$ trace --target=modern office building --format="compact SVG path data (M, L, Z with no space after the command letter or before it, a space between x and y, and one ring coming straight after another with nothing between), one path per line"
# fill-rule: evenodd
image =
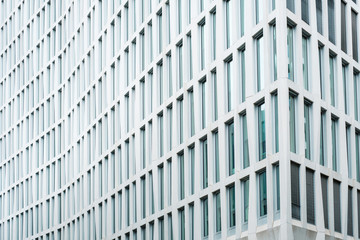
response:
M0 239L117 239L128 240L270 239L360 239L360 127L359 0L57 0L0 0Z

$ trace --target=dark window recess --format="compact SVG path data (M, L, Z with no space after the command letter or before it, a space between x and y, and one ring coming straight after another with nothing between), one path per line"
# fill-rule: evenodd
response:
M294 0L287 0L287 8L294 13L295 13L295 4Z
M328 0L328 27L329 41L331 41L334 45L335 43L335 15L334 4L334 0Z
M334 230L337 232L341 233L341 212L340 187L340 182L339 182L335 180L333 182L333 190L334 208Z
M301 14L302 20L309 24L309 11L308 0L301 0Z
M292 212L292 218L300 220L300 186L299 175L300 165L297 164L292 162L291 165L291 192Z
M347 48L346 39L347 41L346 34L346 6L345 2L342 1L341 4L341 47L342 51L347 52Z
M351 11L352 27L352 41L353 55L353 59L357 61L358 61L358 44L357 27L357 14L353 11Z
M348 207L347 224L347 235L352 236L353 236L353 208L352 193L352 189L350 186L348 189Z
M324 221L324 225L326 229L329 229L329 225L328 212L328 177L324 175L321 175L321 181L322 195L323 207Z
M321 34L323 34L322 16L322 0L316 0L316 11L317 27L317 31Z
M314 171L310 169L306 169L306 192L307 212L307 222L313 224L315 224L315 204L314 185Z

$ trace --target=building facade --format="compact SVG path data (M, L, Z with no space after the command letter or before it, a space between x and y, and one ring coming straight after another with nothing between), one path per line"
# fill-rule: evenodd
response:
M0 5L0 239L190 239L360 239L360 107L359 18L360 0L253 0L17 0L11 1L1 0Z

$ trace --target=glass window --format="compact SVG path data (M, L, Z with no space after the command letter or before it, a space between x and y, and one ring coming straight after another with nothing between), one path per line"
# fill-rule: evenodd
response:
M321 34L323 34L323 30L322 17L322 0L316 0L316 13L317 27L317 31Z
M193 203L191 204L189 204L189 238L190 240L194 240L194 207ZM185 234L185 229L184 231L182 227L181 226L182 232L183 230ZM181 240L185 240L185 237L184 237L182 238L181 239ZM185 235L184 233L183 236Z
M228 156L228 175L230 175L234 174L235 170L235 166L234 151L234 123L232 122L228 124L227 125L227 142L228 148L227 146Z
M347 29L346 22L346 3L342 1L341 2L341 47L342 51L347 52L347 45L346 40L347 42L346 33L346 27Z
M233 100L234 96L233 96L234 82L232 72L232 58L226 62L225 63L226 79L227 97L226 101L227 105L227 111L231 111L233 108Z
M297 164L293 162L291 162L291 196L292 214L292 218L300 220L301 219L300 216L301 216L300 209L301 204L300 199L300 165Z
M256 20L256 24L257 24L262 20L263 14L263 7L264 3L263 0L255 0L255 5L256 13L255 11Z
M182 0L177 0L177 24L178 34L180 34L182 30Z
M335 231L340 233L342 232L341 225L341 198L340 193L341 195L340 187L341 183L335 180L333 180L333 192L334 210L334 229Z
M231 41L231 17L232 1L230 0L225 0L225 49L227 49L230 47Z
M310 68L309 59L309 38L305 36L303 36L302 39L302 47L303 73L303 81L304 87L306 90L310 90L309 73L309 66Z
M178 52L177 67L178 75L177 73L178 77L178 89L182 88L183 86L183 62L182 43L177 46Z
M263 217L267 215L267 194L266 175L266 171L261 171L263 172L258 173L258 180L259 202L259 217Z
M353 209L352 192L352 187L348 187L348 203L347 208L348 206L347 219L347 235L349 236L353 236Z
M256 69L257 87L257 91L259 91L263 89L264 87L264 48L263 37L262 35L256 39Z
M202 206L202 235L203 237L207 237L209 235L208 216L208 198L206 197L201 200Z
M308 0L301 0L301 14L302 20L309 24L309 5Z
M194 194L195 186L194 184L195 180L195 151L194 146L190 146L192 147L189 147L189 166L190 170L189 171L189 175L190 191L190 195Z
M211 73L212 85L212 103L213 107L212 116L212 120L215 121L218 119L218 110L217 93L217 75L216 71L212 71Z
M183 208L179 210L179 219L180 224L179 228L180 228L179 234L180 236L180 240L185 240L185 213L184 208Z
M324 225L326 229L329 229L329 217L328 200L328 177L324 175L321 175L321 181L322 199L323 208L324 220Z
M272 119L273 129L273 149L274 153L280 152L279 151L279 122L278 117L279 119L278 108L278 96L277 92L275 93L273 93L271 97L272 97L272 112L273 112L272 116L273 120Z
M276 39L276 24L272 25L270 30L271 36L271 51L272 67L273 79L271 80L276 81L277 79L277 56Z
M257 106L257 120L258 120L257 124L258 144L258 159L259 161L265 159L266 157L266 137L265 118L265 103L263 103Z
M163 165L162 165L158 167L159 181L159 208L161 211L164 207L164 174Z
M239 88L240 86L239 94L240 92L239 97L240 103L244 102L246 97L246 78L245 71L246 73L245 66L245 49L239 51L239 59L240 63L239 72L240 81Z
M311 102L305 101L304 104L304 126L305 144L305 156L306 158L311 160L312 151L311 146L312 146L311 139L312 139L311 136L312 129L311 128L312 123L311 120L311 110L312 106Z
M163 123L163 117L162 112L159 116L158 114L159 128L159 133L158 137L159 141L159 157L162 157L164 153L164 134L163 130L164 132Z
M216 58L216 37L217 39L216 30L216 8L215 10L211 12L211 52L212 60L215 60Z
M355 146L356 152L356 177L358 182L360 182L360 132L357 131L355 135L355 140L356 148Z
M348 102L349 94L349 89L347 78L347 74L348 66L346 65L342 65L342 75L343 81L344 97L344 104L345 114L349 114L349 100Z
M199 87L201 103L201 127L203 130L206 126L206 104L207 100L206 98L207 86L206 82L207 83L206 79L205 79L198 84L200 85Z
M167 108L167 140L167 150L170 151L171 151L172 147L173 129L173 125L172 121L173 117L172 110L172 105L168 107Z
M320 128L320 164L324 166L326 166L327 165L326 160L327 145L326 130L326 111L322 110L321 111Z
M280 183L279 168L279 164L275 164L273 167L274 181L274 204L275 218L279 218L280 208Z
M205 139L201 141L202 157L202 187L203 189L208 187L208 152L207 139Z
M249 178L245 178L247 179L242 180L242 187L243 195L242 193L243 201L243 206L242 213L243 223L248 223L249 215L248 217L249 209Z
M288 0L286 1L287 5L287 8L294 13L295 13L295 4L294 0Z
M163 32L162 25L162 13L161 11L157 14L158 20L158 30L157 28L158 32L158 53L160 53L162 51L163 47L163 42L162 37L163 39L162 32Z
M335 80L336 72L336 57L334 56L330 56L329 59L330 71L329 69L330 75L330 90L331 104L332 106L336 106L337 99L336 96L336 78Z
M351 16L352 26L351 25L352 31L352 46L353 56L354 60L358 61L358 31L357 18L357 14L356 12L352 10L351 12Z
M145 218L146 216L146 180L144 175L141 179L141 214L142 218Z
M351 139L351 125L347 125L346 123L346 150L347 156L348 174L348 178L352 179L352 160Z
M179 106L178 115L179 113L178 122L179 126L178 127L178 132L179 142L180 144L183 143L184 136L183 135L183 119L184 121L183 114L183 100L182 98L178 100L178 108Z
M214 150L213 154L214 162L214 181L215 183L219 181L220 179L220 168L219 151L219 140L218 133L217 131L213 133L213 144Z
M168 97L171 97L173 94L173 86L172 69L172 61L171 54L170 52L167 56L167 63L168 79Z
M189 101L189 114L190 130L190 136L193 136L195 133L195 121L194 104L194 98L193 89L192 89L188 91Z
M287 44L288 62L288 79L292 80L293 81L295 80L294 76L295 70L295 59L294 38L295 40L294 33L294 28L290 26L288 26L287 37Z
M359 121L360 119L360 82L359 73L354 73L354 108L355 120Z
M332 117L331 122L331 128L332 146L332 168L334 171L338 171L339 170L338 167L338 145L337 147L338 142L337 139L338 135L337 131L338 125L338 119Z
M217 233L221 231L221 198L220 193L219 191L214 194L215 210L215 232Z
M190 81L193 77L193 72L192 55L192 47L191 34L189 34L187 35L188 47L188 61L189 67L188 65L189 71L189 79Z
M235 227L236 223L236 218L235 199L235 186L233 185L229 187L228 188L228 210L229 224L229 228Z
M241 38L244 34L245 29L244 24L245 26L245 21L244 4L245 0L239 0L239 17L240 23L239 25L240 29L239 33L240 31L240 36Z
M249 159L249 154L248 137L247 122L247 118L246 113L240 116L240 126L241 124L240 134L241 140L240 140L242 147L241 145L242 159L242 164L243 168L245 168L249 167L250 164Z
M160 106L163 103L164 99L164 85L163 78L164 80L163 75L163 65L161 61L158 65L158 96L159 102L158 102Z
M331 41L334 45L335 43L335 8L334 0L328 0L328 5L327 3L328 9L328 33L329 41Z
M289 115L290 134L290 150L295 153L297 152L297 145L296 128L297 124L296 123L297 116L296 115L297 108L296 107L296 96L292 93L290 91L289 96Z
M320 46L318 47L319 61L319 67L320 79L320 83L321 99L325 100L326 98L325 89L324 72L324 51L323 46L318 45Z
M306 196L307 216L307 222L313 224L315 224L315 195L314 176L314 171L310 169L307 168L306 171Z
M185 195L185 175L184 162L184 158L183 154L179 154L181 155L178 155L179 167L179 196L180 200L184 199Z
M199 46L200 54L200 70L202 71L205 67L205 32L205 20L203 20L199 23L200 33L200 48Z

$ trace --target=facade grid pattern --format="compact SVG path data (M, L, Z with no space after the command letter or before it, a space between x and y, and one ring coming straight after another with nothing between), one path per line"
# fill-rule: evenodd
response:
M0 239L276 239L297 239L360 238L360 68L358 56L359 3L355 0L318 0L314 1L278 0L83 0L0 0Z

